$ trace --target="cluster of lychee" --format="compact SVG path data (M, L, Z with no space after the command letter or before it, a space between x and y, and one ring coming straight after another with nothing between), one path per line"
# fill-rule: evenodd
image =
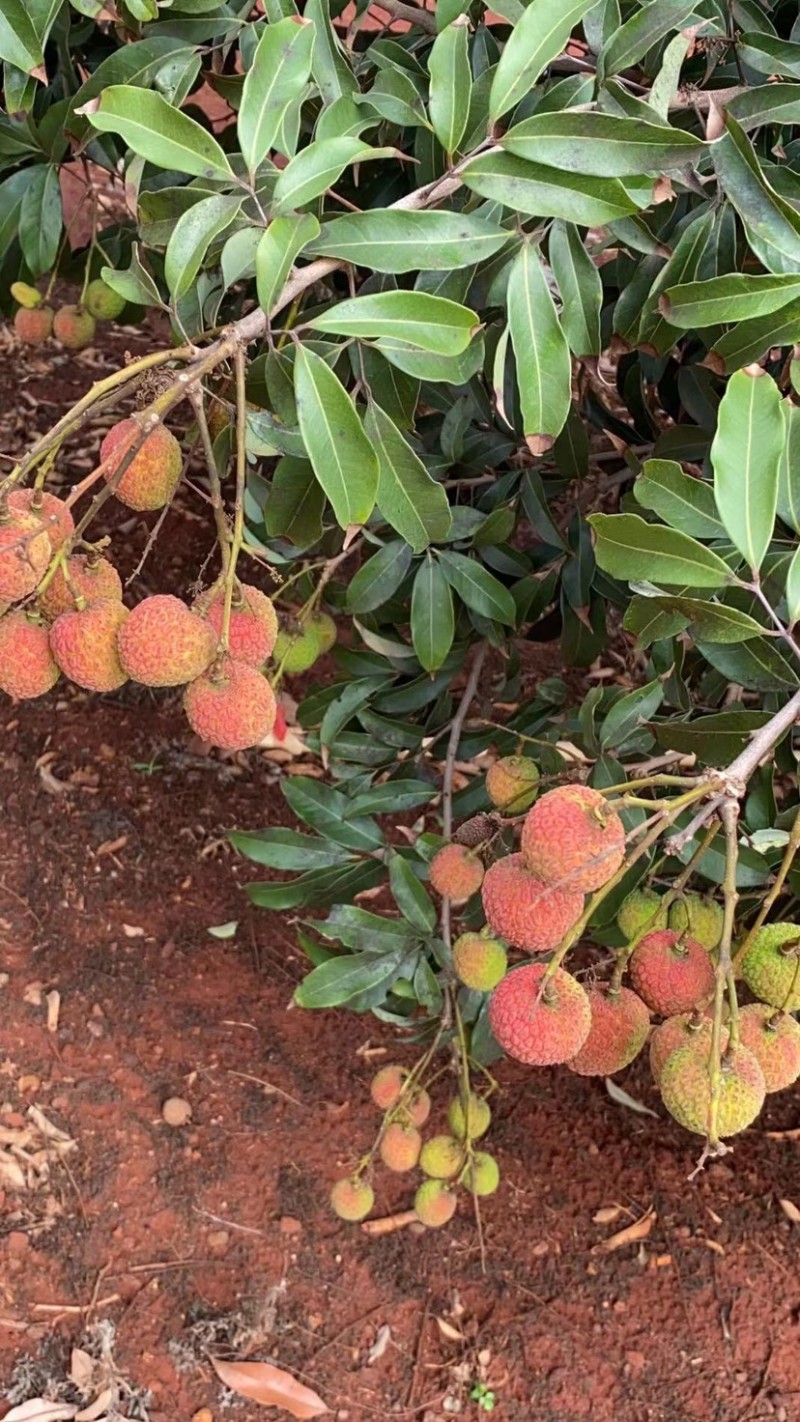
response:
M439 1228L450 1222L457 1207L459 1187L480 1198L495 1193L501 1175L495 1158L475 1145L490 1127L491 1113L486 1097L472 1090L451 1100L447 1113L448 1131L423 1138L422 1129L431 1114L431 1101L427 1090L416 1081L414 1073L394 1064L379 1069L371 1084L372 1101L384 1113L376 1151L385 1168L398 1175L419 1170L425 1178L417 1185L413 1205L419 1222L429 1228ZM331 1206L340 1219L353 1222L362 1220L373 1210L375 1195L371 1177L374 1152L370 1154L355 1173L336 1181L331 1192Z
M124 299L101 279L97 278L88 283L79 303L63 305L56 309L33 287L21 282L13 283L11 293L20 304L14 318L14 328L19 339L28 345L40 346L52 336L69 350L79 350L91 344L95 336L97 321L112 321L121 314L126 304Z

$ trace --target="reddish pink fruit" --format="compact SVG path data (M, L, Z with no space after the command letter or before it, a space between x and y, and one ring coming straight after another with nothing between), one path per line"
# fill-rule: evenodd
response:
M577 891L547 887L527 870L521 854L512 854L493 863L486 873L482 890L484 911L492 933L529 952L547 951L557 946L576 923L583 909L583 895Z
M270 732L274 723L276 706L274 694L269 683L255 668L226 656L220 659L205 673L187 686L184 696L184 706L191 728L203 741L223 749L240 750L258 745Z
M689 1011L704 1001L714 989L716 971L707 951L693 939L674 930L664 929L646 934L639 940L630 960L629 971L633 987L652 1010L665 1017Z
M230 619L228 648L231 656L256 667L262 667L273 651L278 633L278 619L271 599L257 587L245 584L239 584L235 587ZM200 597L195 606L208 620L218 637L222 632L225 592L220 590L210 602Z
M115 495L121 502L138 511L159 509L169 502L179 481L182 469L182 457L179 443L167 428L159 424L148 434L114 489ZM141 436L141 427L135 419L129 417L111 427L102 442L100 450L101 461L110 461L103 474L107 482L111 482L128 451Z
M507 1054L527 1064L546 1065L568 1062L576 1056L585 1042L591 1028L591 1011L588 996L576 979L562 969L557 969L545 985L546 965L530 964L510 972L496 988L489 1001L489 1021L496 1040Z
M650 1026L650 1016L647 1006L637 994L624 987L613 993L606 986L597 986L588 992L591 1011L591 1025L588 1036L577 1054L568 1063L570 1069L581 1075L610 1076L628 1066L641 1051L647 1039Z
M19 700L36 698L49 691L58 679L59 669L51 653L48 629L40 619L21 610L17 610L0 617L0 689Z
M557 788L545 793L528 812L522 829L521 848L526 867L544 883L583 893L593 891L606 883L621 865L625 852L625 832L621 819L602 794L588 786L572 785Z

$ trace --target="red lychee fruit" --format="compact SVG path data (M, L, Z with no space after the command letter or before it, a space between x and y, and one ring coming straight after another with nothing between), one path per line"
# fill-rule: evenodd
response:
M400 1066L392 1063L380 1069L373 1078L370 1088L370 1094L375 1105L384 1112L394 1107L400 1099L408 1073Z
M78 350L90 345L94 338L96 326L94 318L89 311L79 305L65 305L55 312L52 328L53 334L60 343L69 349Z
M278 631L277 615L271 599L257 587L239 583L234 590L229 629L229 649L230 655L253 666L262 667L274 649ZM212 626L218 638L222 630L225 596L222 590L210 601L201 597L195 605Z
M453 968L460 982L473 991L490 992L503 977L507 968L507 955L505 947L496 940L478 933L467 933L460 936L453 945Z
M38 518L49 539L52 551L58 551L74 532L74 521L71 511L65 501L48 492L31 488L12 489L7 498L8 508L16 513L23 512Z
M744 956L741 966L742 977L754 995L764 1002L787 1011L800 1010L800 925L788 922L776 922L765 926L758 930Z
M710 995L714 988L715 972L707 951L692 938L667 929L646 933L638 942L630 959L629 972L634 989L653 1011L666 1017L689 1011Z
M419 1221L428 1228L438 1228L447 1224L455 1213L457 1202L456 1194L442 1181L437 1179L429 1179L422 1183L415 1194L414 1207Z
M538 793L540 773L537 763L528 756L513 755L500 758L492 764L487 772L485 785L488 796L494 806L508 814L521 814L531 806Z
M126 682L127 675L120 661L118 651L118 634L130 613L118 600L108 598L98 600L78 610L65 612L57 618L50 631L50 643L54 658L65 675L78 685L90 691L105 692L116 690Z
M512 854L493 863L486 873L482 890L484 912L492 933L528 952L547 951L557 946L578 920L583 909L583 895L576 890L546 886L526 869L522 854Z
M670 1017L655 1028L650 1039L649 1060L654 1081L658 1084L665 1064L674 1051L684 1046L696 1049L707 1058L711 1043L712 1019L710 1015L693 1011ZM728 1029L723 1025L721 1035L721 1048L727 1047Z
M330 1201L335 1214L344 1221L353 1222L361 1221L368 1215L374 1204L374 1190L365 1180L344 1178L337 1181L331 1190Z
M585 1042L591 1028L591 1007L586 992L573 976L558 967L542 991L547 969L545 964L531 964L511 971L496 988L489 1002L489 1022L497 1042L509 1056L531 1065L549 1065L567 1062L575 1057Z
M660 1085L663 1102L670 1114L687 1130L703 1135L710 1133L711 1086L707 1051L699 1051L691 1046L684 1046L672 1053L662 1070ZM723 1138L744 1130L758 1115L764 1103L765 1083L762 1070L754 1054L744 1047L739 1047L734 1053L723 1057L720 1097L717 1120L717 1135Z
M104 598L121 601L123 592L121 579L115 567L106 558L75 554L67 559L66 568L74 593L68 584L63 570L59 567L49 585L39 597L38 605L43 614L53 620L63 612L76 610L76 596L81 597L88 603Z
M386 1129L381 1139L379 1150L380 1156L387 1168L396 1173L404 1173L415 1168L419 1159L422 1143L422 1138L418 1130L412 1126L407 1127L397 1122L392 1122Z
M274 723L276 706L274 694L268 681L253 667L227 656L217 660L208 671L187 686L184 696L184 706L191 728L203 741L222 749L241 750L258 745L270 732Z
M597 986L588 991L591 1013L591 1024L588 1036L577 1054L568 1063L569 1068L578 1074L608 1076L615 1074L630 1064L642 1049L647 1039L650 1025L650 1016L647 1006L637 994L624 987L614 993L605 986Z
M22 342L36 346L42 344L49 338L53 331L54 313L53 308L48 305L41 305L31 309L20 307L17 311L14 318L14 326L16 334Z
M50 690L58 679L59 669L52 655L47 626L35 615L19 610L8 613L0 619L0 689L18 700L35 698Z
M160 423L148 435L128 466L114 490L116 497L127 506L139 511L159 509L169 502L180 479L182 467L181 450L177 438ZM107 482L111 482L117 469L128 451L141 435L141 427L135 419L129 417L111 427L102 441L100 452L101 461L110 460L103 474Z
M34 515L8 508L4 513L0 511L0 601L12 603L25 597L35 590L47 567L51 556L51 544L48 534L42 530L41 521Z
M429 867L430 884L439 894L457 904L467 901L481 886L484 876L484 867L479 857L465 846L455 843L446 845L436 853Z
M133 609L120 631L118 644L120 660L129 677L145 685L157 687L184 685L197 679L209 666L215 655L217 640L214 630L206 620L190 610L180 599L171 595L155 595L146 598Z
M740 1038L742 1045L752 1052L762 1069L767 1093L780 1091L793 1084L800 1076L800 1026L794 1018L762 1003L754 1003L741 1008L739 1016Z
M526 867L544 883L561 886L583 893L592 891L606 884L623 862L625 851L625 830L619 815L600 792L587 786L573 785L555 788L541 797L528 813L522 829L521 848Z
M465 1149L462 1142L449 1135L443 1134L429 1138L422 1147L419 1160L420 1167L424 1173L430 1177L441 1180L451 1178L458 1174L464 1163L465 1157Z

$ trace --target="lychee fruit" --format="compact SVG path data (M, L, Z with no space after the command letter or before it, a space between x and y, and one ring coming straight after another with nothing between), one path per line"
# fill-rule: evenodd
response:
M800 1076L800 1026L793 1017L762 1003L754 1003L742 1008L738 1017L741 1044L752 1052L762 1069L767 1093L780 1091L793 1084Z
M650 1016L647 1006L637 994L624 986L614 992L605 986L597 986L588 991L591 1013L591 1024L588 1036L579 1051L568 1063L569 1068L580 1075L610 1076L628 1066L644 1047L649 1032Z
M32 488L11 489L7 497L8 508L14 512L24 512L38 518L43 530L48 536L52 551L58 551L74 532L74 520L70 509L65 501L46 491Z
M685 1129L701 1135L709 1135L711 1096L708 1053L685 1045L672 1053L662 1070L660 1084L662 1099L668 1111ZM745 1047L740 1047L733 1053L722 1058L721 1087L717 1119L717 1135L722 1138L741 1132L756 1119L764 1103L765 1085L763 1072L754 1054Z
M323 654L317 627L309 621L303 623L294 619L288 619L280 627L274 644L273 659L289 674L298 674L309 670Z
M709 952L717 948L721 940L724 921L724 913L721 905L706 896L689 892L674 901L669 908L668 919L669 928L679 933L688 930L694 940L698 942Z
M422 1138L419 1131L413 1126L406 1127L398 1122L392 1122L387 1127L380 1141L379 1154L386 1167L396 1173L404 1173L415 1168L418 1162L422 1145Z
M375 1075L371 1083L370 1092L374 1104L380 1109L385 1111L394 1107L400 1099L407 1076L407 1072L400 1066L395 1064L383 1066Z
M742 977L754 995L762 1001L787 1011L800 1010L800 926L789 922L777 922L759 928L748 948L741 963Z
M429 875L431 886L443 897L449 898L455 905L466 901L480 889L484 876L484 869L481 859L467 847L456 843L449 843L438 851L429 865Z
M51 544L48 534L43 530L40 518L26 512L7 508L0 511L0 600L10 603L20 600L35 590L47 567L51 556Z
M208 622L190 609L177 597L163 594L147 597L132 610L120 632L118 642L120 660L129 677L140 683L155 687L184 685L195 680L207 669L214 657L217 643L216 633Z
M63 569L59 567L47 588L39 596L38 605L43 614L52 620L65 611L76 609L76 595L89 603L105 597L121 601L123 592L121 579L116 569L106 558L74 553L67 559L66 568L72 587L67 582Z
M335 1214L344 1221L353 1222L361 1221L368 1215L374 1204L374 1192L371 1186L365 1181L358 1179L342 1178L335 1183L330 1194L330 1202Z
M628 941L632 942L646 932L667 927L667 915L661 896L653 890L645 887L635 889L624 899L617 916L617 925Z
M82 688L97 692L110 692L122 686L128 678L119 658L118 647L118 634L130 613L117 599L103 598L77 610L64 612L57 618L50 631L50 642L54 658L65 675Z
M424 1125L430 1115L431 1107L431 1100L427 1091L423 1088L418 1088L410 1092L403 1104L403 1112L412 1126L419 1127Z
M427 1176L441 1180L451 1178L458 1174L464 1164L465 1154L463 1143L452 1136L442 1134L429 1138L422 1147L419 1159L419 1164L422 1170Z
M316 636L319 648L319 655L323 655L331 650L336 643L338 636L336 624L331 616L324 612L314 612L308 618L306 624L307 630L312 631Z
M491 1110L485 1098L474 1092L470 1092L466 1109L460 1096L452 1100L448 1109L447 1122L454 1136L461 1140L465 1139L474 1140L480 1138L488 1130L491 1120Z
M660 1015L667 1017L691 1010L711 994L715 983L714 967L706 950L692 938L669 929L649 932L639 939L630 959L629 972L634 989L649 1007Z
M665 1064L674 1051L682 1047L691 1047L705 1054L706 1061L711 1042L712 1020L710 1015L694 1011L669 1017L655 1028L650 1038L649 1053L650 1066L654 1081L658 1084ZM728 1042L728 1028L723 1026L721 1032L721 1046L723 1051Z
M180 479L182 467L181 448L175 436L160 423L147 436L114 488L115 495L121 502L138 511L147 511L161 508L169 502ZM100 449L101 462L110 461L103 474L107 483L112 481L117 470L128 451L141 435L141 427L134 418L127 418L113 425L103 439Z
M507 967L507 953L505 947L496 940L477 933L468 933L460 936L453 945L453 968L460 982L472 990L482 992L491 991L505 974Z
M0 689L17 700L32 699L49 691L58 679L59 669L51 652L48 629L37 615L18 610L10 612L0 618Z
M491 802L498 809L510 815L522 813L532 805L538 793L540 773L538 766L532 758L520 755L513 755L500 758L490 766L486 776L485 788Z
M41 305L31 309L20 307L15 314L14 321L14 326L17 337L24 343L36 346L42 344L49 338L53 331L54 315L53 307L47 305Z
M528 813L522 829L521 850L527 868L544 883L561 886L583 893L590 892L606 884L623 862L625 851L625 830L619 815L600 792L585 785L561 786L544 794Z
M203 741L222 749L241 750L258 745L270 732L274 723L276 708L275 696L268 681L253 667L227 656L217 659L208 671L187 686L184 696L184 706L191 728Z
M253 666L261 667L273 652L278 632L277 616L271 599L257 587L238 583L234 589L229 628L229 648L230 655ZM222 631L225 597L224 590L220 590L210 602L201 597L195 605L212 626L218 638Z
M494 862L486 872L482 888L483 905L486 918L492 932L517 947L529 952L547 951L557 946L578 920L583 909L583 896L581 892L568 888L547 887L526 868L522 854L512 854Z
M87 286L84 298L84 303L87 311L97 320L113 320L120 315L126 304L125 298L106 284L102 278L95 278Z
M96 324L93 315L83 307L76 305L66 305L56 310L53 321L53 334L60 343L69 349L79 350L91 344L95 335Z
M508 1055L530 1065L549 1065L567 1062L575 1057L585 1042L591 1027L591 1009L587 993L572 975L558 967L545 983L546 964L531 964L511 971L496 988L489 1002L489 1022L497 1042Z
M499 1167L495 1158L487 1152L479 1151L472 1156L467 1165L464 1178L466 1184L474 1196L480 1197L489 1196L496 1192L499 1185L500 1177Z
M418 1188L415 1195L414 1206L419 1221L428 1228L438 1228L447 1224L452 1218L455 1212L457 1203L456 1195L439 1179L430 1179L423 1182Z

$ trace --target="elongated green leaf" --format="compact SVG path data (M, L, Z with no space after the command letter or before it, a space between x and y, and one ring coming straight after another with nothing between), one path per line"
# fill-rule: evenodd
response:
M28 181L21 203L18 236L25 260L33 276L39 276L51 269L56 259L62 227L62 204L58 166L40 165L28 170Z
M730 373L759 359L770 347L794 344L800 337L800 298L797 298L780 311L737 324L716 341L708 358L708 364L716 371Z
M297 257L318 234L320 229L316 217L308 213L273 218L260 240L255 256L256 282L259 303L263 310L270 314L276 304Z
M719 518L712 487L700 479L687 475L676 461L662 459L651 459L644 462L642 473L634 485L634 494L640 505L655 512L659 517L676 529L694 538L707 539L724 538L725 530Z
M528 161L509 153L493 151L473 159L461 169L463 181L468 188L482 196L501 203L512 210L539 217L557 217L586 226L600 225L620 219L636 210L637 205L620 181L571 173L559 173L556 169Z
M376 209L359 213L350 213L327 222L312 248L314 255L334 256L382 272L399 273L422 270L450 270L478 263L492 256L508 243L511 234L477 217L462 213L428 210Z
M790 624L795 625L800 619L800 547L794 553L787 572L786 585L786 601Z
M390 885L391 891L397 905L404 917L420 934L427 935L432 933L436 926L437 916L434 906L425 889L408 864L400 855L395 853L390 858L389 863Z
M338 99L358 93L358 83L345 57L331 21L331 9L329 0L307 0L304 9L305 17L314 23L315 35L312 62L312 70L314 78L326 105L331 105Z
M455 355L466 349L480 322L475 313L448 299L423 293L398 290L371 294L342 301L312 320L309 325L314 329L335 334L365 338L394 337L399 340L442 355Z
M555 167L563 171L588 174L606 178L634 176L692 164L705 154L706 145L688 133L663 125L592 111L567 111L553 113L537 113L511 128L501 139L501 146L513 154L536 163Z
M654 642L674 637L688 626L688 618L676 610L668 610L663 605L663 599L635 595L631 600L624 614L623 623L624 629L635 636L640 647L648 647Z
M491 87L489 115L492 121L496 121L530 92L543 70L564 48L574 28L597 0L534 0L521 16L503 50Z
M377 457L379 472L377 502L382 515L416 553L422 552L432 542L447 539L451 526L451 514L446 492L431 476L420 459L390 417L374 402L369 403L364 428Z
M484 340L481 335L472 341L465 351L456 356L444 356L424 351L393 338L380 339L377 343L377 348L391 364L412 378L430 383L441 382L456 385L466 384L484 365Z
M430 803L436 793L436 787L431 783L417 779L392 779L371 787L356 797L353 803L354 812L358 813L381 814L392 813Z
M668 121L670 107L678 91L682 66L688 52L694 45L694 38L691 31L684 31L674 36L669 42L664 51L661 67L651 87L648 103L665 123Z
M440 564L447 580L465 604L480 615L511 626L516 624L516 607L512 595L495 576L476 559L456 553L443 550L439 555Z
M285 456L279 460L273 475L265 509L265 525L269 537L284 537L297 546L308 547L321 538L325 499L325 495L308 460L290 456Z
M314 27L308 17L290 16L275 23L260 26L260 36L252 64L245 77L237 123L239 142L249 172L253 174L275 143L286 111L304 92L311 70L311 58L315 35Z
M550 448L566 421L571 400L571 363L568 343L558 319L537 249L531 244L525 244L514 261L509 274L507 297L509 324L517 369L517 378L526 439L533 453L540 454Z
M119 270L105 265L101 270L102 280L127 301L141 305L162 305L160 294L156 283L141 263L138 243L132 243L130 265L127 270Z
M658 354L665 354L675 342L675 332L660 312L659 303L662 290L667 286L691 281L714 230L714 215L710 208L690 220L684 227L666 264L656 277L643 304L636 341Z
M250 832L234 831L227 836L235 848L253 862L283 871L296 871L345 865L353 862L353 855L330 840L302 833L288 828L275 827L262 831Z
M655 680L620 697L612 706L604 720L600 734L600 745L603 750L621 746L632 733L651 719L661 704L664 694L664 688L660 680Z
M374 508L378 485L378 462L350 397L334 373L322 358L301 345L296 349L294 385L300 429L317 478L328 496L339 524L342 528L365 523Z
M402 959L398 954L370 955L354 954L332 958L312 970L294 991L294 1001L298 1006L308 1009L330 1008L344 1005L360 995L385 984L388 992L389 984L398 976Z
M289 212L317 198L337 181L346 167L356 162L394 157L397 151L391 148L374 148L355 137L339 137L315 141L299 152L280 173L273 192L272 207L274 213Z
M715 499L725 529L753 571L758 571L772 536L777 503L778 475L784 440L783 408L777 384L757 366L751 366L731 377L719 408L717 431L711 446Z
M597 513L589 516L588 521L596 533L595 555L600 568L618 578L633 581L650 581L661 584L700 587L722 587L731 581L731 571L718 555L679 531L647 523L638 516L629 514L611 515Z
M774 274L755 275L732 273L723 276L667 288L659 300L659 309L669 322L685 329L758 318L778 311L800 296L800 275Z
M411 605L411 632L414 649L420 663L426 671L432 672L441 667L451 649L454 633L454 615L452 597L449 585L439 564L432 556L428 555L419 568L414 581Z
M76 113L93 98L109 86L118 84L146 87L153 83L160 70L173 58L191 56L192 51L185 41L155 33L146 39L126 44L114 51L96 67L90 76L80 87L72 102L73 111L67 116L66 128L81 136L88 126L88 120Z
M356 679L347 683L342 690L326 708L319 730L320 746L327 750L335 747L338 736L354 718L357 711L372 698L374 692L385 683L386 677Z
M346 848L368 852L383 845L383 836L376 823L368 818L346 818L349 805L346 795L331 786L304 776L292 776L286 778L281 787L287 802L296 815L323 835Z
M736 608L719 603L678 595L671 595L651 600L664 610L677 612L690 626L693 634L697 639L714 643L737 643L764 635L764 627L748 614Z
M416 940L416 935L409 931L409 925L402 920L375 914L354 905L342 902L335 906L328 918L323 922L314 923L314 928L321 936L338 941L355 951L368 954L390 952L410 948Z
M751 244L758 258L770 272L796 275L800 267L800 214L774 190L761 170L757 157L745 134L729 112L725 117L726 133L713 145L713 158L720 185L729 201L740 215Z
M745 131L766 123L775 124L794 124L800 121L800 84L776 83L745 90L732 98L727 105L727 110Z
M763 691L784 691L788 688L794 690L799 682L797 673L774 643L765 638L748 640L734 645L704 641L698 637L695 643L702 656L725 678L748 689Z
M358 615L373 611L389 600L401 585L411 565L412 551L406 540L397 539L388 543L364 563L348 584L346 609Z
M29 6L18 0L3 0L0 9L0 58L8 62L27 74L43 63L42 43L34 25Z
M679 29L692 13L697 0L657 0L637 10L605 43L598 57L598 77L605 79L624 70L640 59L659 41L672 31Z
M428 68L430 76L429 105L430 118L437 138L448 155L454 154L458 149L465 132L469 115L472 81L469 53L469 24L465 15L461 15L439 32L428 57Z
M682 722L672 719L658 725L655 729L657 741L663 748L676 750L684 754L696 754L704 764L719 767L727 766L751 739L752 733L766 723L771 713L752 710L729 710L701 717L689 722Z
M231 178L232 174L228 158L214 137L189 116L171 105L158 93L128 85L113 85L104 89L97 99L90 100L84 111L97 131L117 133L135 153L158 166L199 177Z
M603 348L600 326L600 317L603 295L600 274L590 257L574 224L558 220L551 228L548 246L549 259L561 296L560 322L575 357L599 356Z
M765 33L744 33L738 39L737 48L741 62L760 73L767 75L791 76L800 79L800 43Z
M200 201L183 214L176 224L165 254L164 273L167 285L174 300L180 299L192 286L213 240L232 223L242 204L242 197L214 195Z
M785 437L779 470L777 509L780 519L797 533L800 533L800 408L787 399L784 403Z

